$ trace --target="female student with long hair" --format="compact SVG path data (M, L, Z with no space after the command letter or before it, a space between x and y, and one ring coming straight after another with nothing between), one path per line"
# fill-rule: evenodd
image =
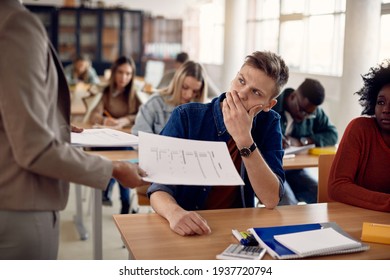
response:
M102 98L96 107L91 113L89 121L92 124L99 124L117 129L126 128L130 128L134 122L134 120L139 108L140 102L136 95L134 88L134 79L136 68L133 59L128 57L122 56L117 59L113 64L111 68L111 76L109 80L109 84L104 88ZM129 213L130 203L130 190L118 183L120 188L120 199L122 204L120 213L125 214ZM107 189L103 193L103 204L112 206L112 202L110 196L115 180L112 178L109 183Z
M140 131L159 134L168 120L174 108L179 105L191 102L204 102L207 95L207 84L205 78L205 71L199 63L189 60L179 67L168 87L161 90L152 95L145 104L141 106L139 111L136 117L134 126L132 128L132 133L136 135Z
M137 97L134 88L134 80L136 68L133 59L128 57L122 56L117 59L113 64L111 68L111 76L109 80L109 84L104 88L102 98L97 106L91 113L89 121L92 124L97 124L119 128L130 127L133 123L139 107L141 103Z

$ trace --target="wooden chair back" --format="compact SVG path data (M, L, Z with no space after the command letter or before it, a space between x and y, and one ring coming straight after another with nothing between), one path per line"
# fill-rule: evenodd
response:
M318 181L318 191L317 202L320 203L325 202L329 202L334 201L329 198L328 193L328 182L330 171L335 155L336 154L321 154L323 155L319 155L318 172L319 172Z
M137 193L138 203L139 206L150 206L150 201L147 195L147 190L150 185L149 184L144 186L138 187L135 189Z
M85 97L82 99L84 104L86 108L86 112L83 118L83 123L88 123L92 112L96 107L99 103L102 98L103 94L100 92L99 92L95 94L90 94L89 96Z

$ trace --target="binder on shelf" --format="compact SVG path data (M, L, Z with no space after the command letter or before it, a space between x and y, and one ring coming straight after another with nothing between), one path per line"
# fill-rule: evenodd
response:
M386 244L390 244L390 224L381 224L364 222L363 225L361 240L364 241L369 242Z
M249 230L255 237L262 247L266 248L268 254L277 259L298 259L313 256L350 253L364 251L369 249L369 246L361 243L347 234L343 229L333 222L328 222L326 223L321 223L303 224L282 226L250 228ZM308 240L306 234L312 235L310 238L320 238L319 242L314 242L314 245L319 245L317 246L311 247L310 252L306 252L303 254L297 253L296 248L290 247L289 249L286 245L291 244L288 242L284 245L276 240L278 239L283 240L280 236L293 233L303 233L303 235L298 237L294 242L297 240L304 244ZM333 238L338 238L349 241L350 239L352 241L350 247L335 247L329 246L326 248L321 247L324 240L324 236L328 238L329 240ZM316 231L319 233L312 233ZM322 232L319 232L331 228Z

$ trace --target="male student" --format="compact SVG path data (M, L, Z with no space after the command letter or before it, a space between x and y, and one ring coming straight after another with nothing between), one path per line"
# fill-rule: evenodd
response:
M141 177L146 174L135 165L119 161L113 162L101 157L89 155L69 145L71 127L69 123L70 115L70 96L62 67L49 41L44 27L38 18L26 10L18 0L1 0L0 5L0 48L1 52L0 67L0 213L0 259L56 259L59 245L59 211L64 209L68 199L69 181L104 190L112 176L124 185L134 187L144 184Z
M270 109L276 104L276 98L288 79L288 68L282 58L272 52L261 52L257 51L247 56L242 66L232 80L229 91L215 98L209 104L190 103L177 107L173 112L168 122L161 133L163 135L189 139L211 141L224 141L227 145L234 164L245 182L245 186L171 186L153 183L148 190L152 207L159 214L168 220L171 229L179 235L208 234L211 230L206 221L193 210L250 207L254 207L254 194L267 208L272 209L278 204L283 191L284 172L282 166L282 135L280 130L279 115Z
M319 147L326 146L331 146L337 143L338 136L336 128L330 121L328 117L320 106L323 102L325 97L325 90L319 81L314 79L305 79L297 89L289 88L285 89L278 98L277 104L273 109L281 115L281 127L283 135L283 147L294 146L301 146L310 144L314 144ZM298 169L296 170L289 170L285 171L286 176L285 189L285 193L279 205L292 204L297 204L298 202L317 203L318 182L304 169Z
M168 87L169 84L172 80L177 69L187 61L189 60L189 57L187 53L185 52L181 52L177 54L176 57L174 64L174 68L170 70L165 72L158 85L157 88L161 89L162 88Z

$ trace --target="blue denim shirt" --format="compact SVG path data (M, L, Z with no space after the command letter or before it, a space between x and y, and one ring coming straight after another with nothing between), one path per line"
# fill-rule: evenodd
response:
M198 103L190 103L178 106L172 113L171 117L161 133L163 135L187 139L210 141L222 141L227 142L231 137L226 128L223 119L220 103L225 98L225 94L221 94L219 97L214 98L211 102L206 104ZM280 189L279 196L281 197L283 193L284 172L282 165L282 160L284 152L282 148L282 136L280 126L280 117L275 111L271 110L268 112L260 112L254 119L251 132L254 140L263 157L272 171L276 174L280 181ZM156 191L164 191L173 196L181 207L187 210L203 210L209 193L212 187L210 186L187 186L165 185L154 183L148 189L149 196ZM241 189L241 197L243 207L254 207L254 192L249 180L244 164L241 164L241 176L245 184Z

